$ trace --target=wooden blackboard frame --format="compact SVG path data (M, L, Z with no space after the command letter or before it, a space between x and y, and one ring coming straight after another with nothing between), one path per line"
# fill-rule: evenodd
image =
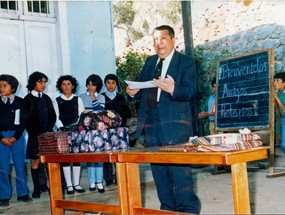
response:
M217 87L216 94L216 105L215 130L219 132L226 131L237 131L246 127L252 130L269 130L274 129L274 102L271 94L271 90L273 86L274 62L274 49L266 49L223 59L218 62L216 77L216 83ZM257 61L262 58L266 58L267 67L263 74L261 73L256 75L266 75L268 78L263 79L267 83L262 83L262 85L258 86L259 83L251 83L256 85L250 88L259 87L263 89L264 84L268 88L263 92L262 98L264 101L264 97L268 103L264 106L260 112L265 115L262 115L252 108L249 108L249 101L244 103L245 107L243 107L243 102L239 103L240 98L246 98L252 96L259 97L252 92L251 95L247 95L247 90L243 88L233 87L232 83L242 86L242 84L246 84L251 81L246 79L246 75L239 76L240 72L235 76L233 73L225 77L225 73L221 67L232 68L226 71L234 71L236 65L240 66L241 63L243 67L250 67L242 64L247 61L252 62L255 60ZM239 113L246 113L242 110L248 110L248 116L244 114L244 117L239 117L239 115L233 115L238 112L231 106L239 105ZM223 103L224 101L228 102L230 100L234 100L233 104L231 101L227 104ZM256 74L253 73L249 75L252 79ZM226 88L230 95L224 93ZM241 119L245 117L245 122L241 121ZM265 125L263 119L264 118L266 119ZM257 105L258 109L262 105ZM258 119L255 124L254 119ZM259 102L257 97L256 103ZM260 119L257 118L260 116Z
M268 79L269 77L268 84L269 84L268 89L268 97L269 105L267 111L269 115L269 121L268 125L264 126L265 125L249 127L245 126L246 127L253 131L264 130L270 130L270 141L269 146L270 144L269 167L269 173L267 176L268 178L280 176L284 176L285 174L284 168L276 168L274 165L275 143L275 104L274 99L271 92L274 88L273 84L274 66L274 49L272 48L270 49L266 49L241 55L236 56L223 59L218 63L216 78L216 83L217 87L216 94L216 105L215 130L222 133L224 132L237 131L245 127L234 127L222 128L218 128L217 123L217 118L219 117L218 110L219 105L218 101L219 85L219 75L221 62L238 59L245 57L248 57L260 54L261 53L267 53L268 57L267 56L268 64ZM264 143L267 144L269 143Z

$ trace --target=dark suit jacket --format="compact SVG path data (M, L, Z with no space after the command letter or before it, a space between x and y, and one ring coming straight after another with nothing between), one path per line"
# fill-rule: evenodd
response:
M176 83L173 96L166 92L162 91L161 92L158 109L164 137L166 138L167 142L162 144L175 144L185 142L193 135L192 126L192 115L189 101L195 96L196 90L195 63L194 59L175 51L166 74L172 76ZM149 89L141 89L134 99L140 99L140 104L138 116L138 125L136 135L138 138L142 135L147 117L148 111L147 96ZM153 79L155 67L158 59L158 55L154 55L149 57L148 57L142 70L138 81L148 81Z

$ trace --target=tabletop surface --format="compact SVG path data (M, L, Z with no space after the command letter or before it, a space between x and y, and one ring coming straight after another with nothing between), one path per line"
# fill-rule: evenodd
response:
M129 162L162 163L173 163L180 164L178 163L201 164L214 164L231 165L236 163L247 162L258 160L266 159L268 156L266 151L270 148L264 146L246 150L226 152L160 152L158 147L150 147L139 149L135 149L131 148L122 150L110 151L95 152L89 153L79 153L57 154L41 154L40 156L43 163L53 162L57 163L66 162Z

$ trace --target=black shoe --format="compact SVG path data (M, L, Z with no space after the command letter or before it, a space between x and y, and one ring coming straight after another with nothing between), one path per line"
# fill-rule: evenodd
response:
M49 192L49 189L47 185L41 185L40 187L40 191L43 192Z
M74 191L73 186L68 186L67 189L67 194L72 195L70 194L74 194ZM68 189L71 188L73 189Z
M229 166L218 166L218 171L223 171L227 173L231 172L231 167Z
M7 199L4 199L0 200L0 210L6 210L10 208L9 204L9 200Z
M96 191L96 187L95 184L92 184L92 186L89 186L89 191Z
M79 193L83 193L87 191L84 189L79 185L75 185L74 187L75 188L73 189Z
M106 186L110 186L113 185L113 180L106 180Z
M100 192L98 193L104 193L105 191L103 184L104 183L96 183L98 191ZM101 185L99 189L98 184Z
M25 195L20 197L19 195L17 198L18 201L22 201L28 203L26 202L30 202L34 200L28 196L30 195Z
M32 198L40 198L41 192L38 190L34 190L32 194Z
M220 165L214 168L216 169L212 172L211 173L212 175L216 175L226 173L230 173L231 172L231 168L228 166Z
M104 193L105 191L104 187L103 189L101 189L97 188L99 192L100 193Z
M92 187L94 188L89 188L89 191L96 191L96 187Z

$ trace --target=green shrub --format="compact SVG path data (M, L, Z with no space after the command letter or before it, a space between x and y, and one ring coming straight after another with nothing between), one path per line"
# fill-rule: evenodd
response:
M207 112L208 106L207 107L208 102L208 99L211 94L211 83L214 77L216 77L216 73L218 68L218 63L223 59L230 57L231 55L228 50L222 50L221 53L217 54L216 53L211 55L207 58L204 57L203 51L201 48L197 47L194 52L196 61L198 80L198 88L197 97L198 112ZM205 119L200 121L201 122L198 129L199 131L199 136L209 135L209 119Z
M127 96L126 91L127 83L126 85L125 80L128 80L135 81L138 77L144 65L145 61L148 56L146 53L141 51L131 49L125 53L126 54L120 57L116 57L116 67L118 79L118 91L124 95ZM132 116L137 116L138 103L137 101L133 101L128 103L132 111Z

